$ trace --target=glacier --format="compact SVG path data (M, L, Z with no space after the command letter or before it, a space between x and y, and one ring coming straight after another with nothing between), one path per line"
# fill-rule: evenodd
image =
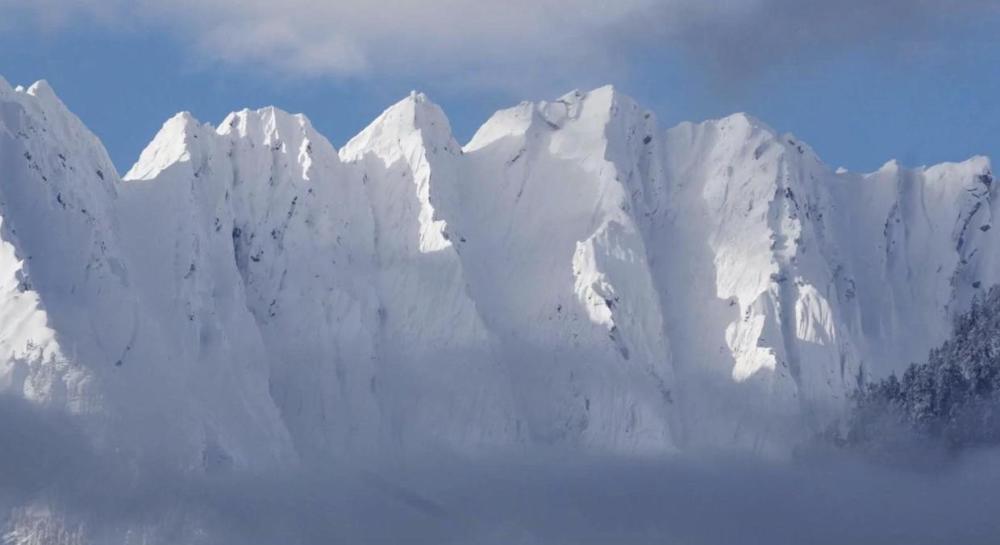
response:
M111 446L129 459L156 458L175 468L209 474L317 463L343 456L405 456L422 452L484 453L497 449L564 448L645 458L717 448L780 457L839 419L860 383L901 369L947 338L953 316L967 308L975 294L1000 281L1000 241L993 225L995 182L987 157L914 169L890 162L873 174L830 169L807 144L744 114L661 129L654 114L611 87L516 106L493 115L464 146L456 142L444 111L416 91L390 108L338 150L305 118L273 107L233 112L215 127L182 113L168 120L126 175L119 177L102 144L43 82L17 89L0 79L0 392L69 415L97 446Z

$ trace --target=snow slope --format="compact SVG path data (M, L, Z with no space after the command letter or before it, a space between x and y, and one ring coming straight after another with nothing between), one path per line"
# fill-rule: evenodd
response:
M837 417L860 381L899 369L945 338L952 318L979 291L998 282L1000 241L992 226L994 181L987 158L910 170L891 163L867 176L830 170L806 144L743 114L663 130L652 114L610 87L571 93L551 102L524 103L493 115L464 147L456 143L444 112L417 92L393 106L338 151L302 117L271 108L233 112L215 128L182 113L167 122L121 181L99 143L42 82L25 91L0 83L0 388L75 415L102 441L121 440L198 471L263 466L361 453L382 455L441 448L471 453L497 447L567 447L630 455L657 455L709 446L781 454Z
M227 342L210 355L190 349L191 341L206 334L160 309L157 302L178 282L163 274L149 275L139 264L147 254L129 255L123 240L126 230L119 213L121 182L102 145L59 100L46 83L40 82L25 90L0 83L0 213L2 228L0 247L0 382L4 391L76 416L98 441L139 458L155 458L176 466L212 469L219 465L266 466L295 460L288 434L267 394L266 360L253 352L253 338L232 331L238 342ZM149 268L169 267L165 259Z

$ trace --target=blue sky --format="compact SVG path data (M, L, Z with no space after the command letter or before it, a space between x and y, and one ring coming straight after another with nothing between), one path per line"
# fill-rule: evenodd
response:
M0 72L12 85L47 78L66 103L103 139L119 169L125 171L166 118L183 109L215 124L231 110L269 105L307 114L337 147L412 88L425 91L447 111L458 139L464 142L492 112L523 100L553 99L566 91L612 83L658 114L664 126L747 111L782 131L790 131L809 142L830 165L871 171L893 157L910 166L962 159L981 153L1000 159L1000 3L989 0L898 0L825 2L821 0L747 0L743 2L678 0L627 0L610 4L601 0L510 0L505 7L468 0L378 0L363 5L327 0L240 3L235 0L176 0L169 9L150 0L0 0L6 19L0 23Z

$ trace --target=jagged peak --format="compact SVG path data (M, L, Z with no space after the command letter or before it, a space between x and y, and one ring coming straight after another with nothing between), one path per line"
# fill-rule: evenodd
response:
M623 92L613 85L608 84L588 92L584 95L584 100L600 104L601 109L609 111L612 117L617 117L630 120L632 122L638 122L639 115L644 120L655 120L655 115L651 110L644 108L631 96Z
M977 166L986 174L993 175L992 165L992 161L990 157L985 155L976 155L963 162L972 166Z
M77 129L87 130L84 126L62 101L51 86L46 80L42 79L37 81L23 91L27 95L34 98L42 108L63 113L68 118L76 120Z
M975 155L961 161L947 161L929 165L924 165L910 168L895 159L891 159L876 170L867 175L869 176L880 175L897 175L903 172L924 172L930 174L940 171L958 171L973 176L986 175L992 177L992 162L989 156L982 155Z
M139 158L122 179L127 181L150 180L154 178L162 171L177 162L190 161L191 155L192 141L200 138L211 131L211 127L203 124L188 111L181 111L165 121L153 139L142 152Z
M29 116L35 120L36 126L44 127L38 137L49 145L56 142L64 146L88 146L94 153L93 158L99 162L98 168L104 185L110 189L118 175L116 170L102 142L89 129L60 99L46 80L40 80L31 85L27 89L20 85L11 90L9 84L4 79L0 87L0 94L5 95L3 98L19 104ZM113 173L112 177L105 173Z
M529 130L538 117L537 104L529 101L523 101L516 106L500 110L495 113L482 125L477 130L473 136L463 148L463 152L471 152L485 147L496 141L508 136L514 136L524 134Z
M812 147L805 141L797 137L795 134L789 132L781 135L781 142L787 151L795 151L798 155L810 158L816 162L822 163L818 155Z
M739 129L751 132L755 130L766 134L775 139L779 138L780 134L769 125L758 118L746 112L737 112L710 122L706 122L715 125L721 129L725 129L730 130Z
M589 92L588 91L588 95L608 95L614 97L616 96L621 97L628 97L620 92L614 84L609 83L594 89Z
M408 96L403 100L412 102L416 104L433 104L425 93L415 90L411 90Z
M129 181L153 179L160 172L176 163L191 161L195 158L218 152L224 141L246 141L249 149L270 150L279 150L290 153L309 154L317 147L328 157L336 158L336 151L326 138L316 131L307 117L302 114L292 114L274 106L255 109L246 108L232 112L216 127L199 121L189 112L181 112L168 119L124 178Z
M943 162L923 168L928 174L933 175L939 172L960 173L959 177L985 177L989 179L990 184L993 180L993 175L991 161L989 157L982 155L976 155L960 162Z
M782 134L763 121L746 112L737 112L727 116L698 123L684 122L669 130L668 133L706 132L715 135L721 145L737 153L745 150L748 145L752 147L755 158L759 159L769 148L780 154L789 154L793 156L806 156L818 163L822 163L809 145L791 133Z
M575 89L563 95L554 101L555 103L574 104L591 101L610 105L618 101L635 102L632 98L619 91L613 84L607 84L588 91L583 91L579 89Z
M636 112L640 109L636 101L618 90L615 86L609 84L586 92L574 90L551 102L538 102L537 110L545 121L554 128L561 128L566 122L579 119L586 112L596 114L600 120L608 122L613 118L619 116L624 112Z
M32 84L27 90L27 94L43 100L51 100L60 101L54 90L47 81L48 80L41 79Z
M563 128L568 121L574 119L578 118L589 95L578 90L574 90L551 102L545 101L539 102L535 107L536 115L540 117L543 121L553 129L557 130Z
M941 167L964 168L985 173L991 170L991 161L990 157L983 155L974 155L962 161L947 161L931 165L927 168Z
M263 136L265 140L295 134L310 133L314 132L311 122L304 114L300 113L293 114L273 105L253 110L247 108L232 112L218 125L217 132L221 135L233 135L242 137L255 136Z
M373 123L385 122L391 119L397 119L402 122L411 124L414 128L425 130L433 126L438 129L445 128L450 135L450 123L444 111L424 93L413 90L408 96L386 109Z
M955 162L949 161L914 167L908 167L902 164L896 158L888 161L875 171L862 175L864 179L879 180L899 180L914 176L924 179L933 184L939 181L949 181L963 185L969 188L985 185L989 189L995 181L990 157L983 155L975 155L962 161Z
M75 118L74 116L57 95L49 83L45 80L38 80L27 88L21 85L12 88L10 84L0 76L0 93L4 94L13 93L19 94L23 97L31 97L33 103L44 109L54 108L65 113L68 117Z
M465 152L482 148L504 137L525 134L534 126L546 130L562 130L572 122L585 121L582 131L594 130L603 132L608 125L617 121L627 125L642 124L655 126L655 117L651 111L642 108L634 99L618 90L614 85L609 84L589 91L573 90L552 101L522 102L516 106L499 111L484 123L465 147Z
M164 123L163 127L168 127L168 126L180 129L186 129L190 127L197 127L203 125L190 111L181 111L170 118Z
M887 161L880 167L874 173L895 173L902 170L902 166L897 159L894 158Z
M450 123L444 111L423 93L412 90L409 95L388 108L363 130L342 147L341 156L343 160L357 160L370 151L384 159L398 155L400 142L414 135L418 135L423 141L424 147L433 150L441 149L450 153L460 153L461 149L453 137Z

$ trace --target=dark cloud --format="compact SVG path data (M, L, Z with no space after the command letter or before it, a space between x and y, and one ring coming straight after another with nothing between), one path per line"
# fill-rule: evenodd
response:
M835 59L858 50L891 61L904 59L919 60L938 49L951 47L979 22L1000 18L1000 3L990 0L757 0L735 2L722 0L697 4L660 5L643 10L622 25L619 32L626 34L629 28L643 28L649 46L658 43L666 47L677 47L725 78L739 78L754 75L762 70L784 63Z

